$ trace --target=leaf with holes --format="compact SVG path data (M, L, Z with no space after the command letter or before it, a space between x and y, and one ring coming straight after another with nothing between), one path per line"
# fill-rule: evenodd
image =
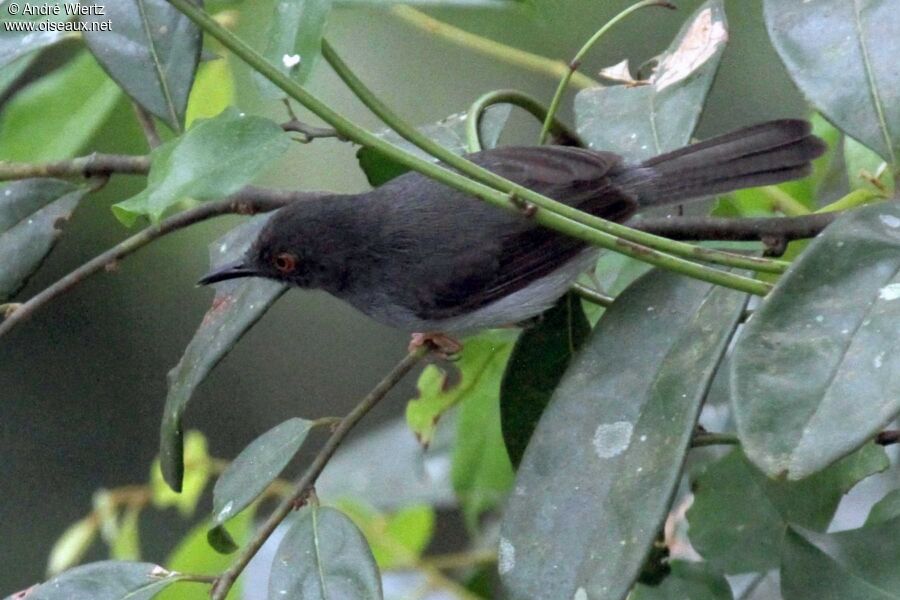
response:
M530 438L557 385L565 372L575 351L581 346L590 331L590 325L577 295L570 293L561 298L554 307L543 314L537 324L526 328L517 340L504 372L500 390L501 423L506 450L513 465L518 466Z
M695 128L728 39L727 26L722 0L709 0L699 8L683 27L667 51L659 57L656 69L645 85L600 87L583 90L577 94L574 105L578 135L592 148L613 150L631 161L640 161L687 144Z
M80 20L89 26L83 35L86 44L98 61L116 82L142 107L168 124L174 131L179 132L183 129L187 102L199 60L202 44L202 33L195 24L166 0L92 0L92 5L100 9L80 16ZM110 30L90 29L101 23L113 24Z
M181 579L180 575L150 563L103 561L74 568L32 589L26 596L28 600L150 600L165 588Z
M264 55L267 60L285 74L301 84L305 83L320 58L322 38L327 19L332 7L332 0L277 0L274 4L272 17L265 37L268 41ZM259 73L253 73L258 85L263 93L272 97L284 97L286 93Z
M67 221L87 190L63 181L51 179L30 179L8 183L0 189L0 303L14 295L25 283L30 275L36 270L53 247L61 232L61 224Z
M656 269L636 281L607 309L560 382L528 445L502 522L499 568L509 598L600 598L618 600L625 598L639 574L668 511L677 486L701 404L745 304L746 295Z
M875 151L888 162L896 166L900 151L900 71L895 67L898 50L896 31L900 30L900 15L894 0L818 0L811 2L804 0L765 0L765 20L772 41L793 80L812 104L843 131Z
M362 534L347 516L336 509L311 505L300 510L278 547L269 576L269 598L302 598L306 600L332 600L338 598L361 600L378 600L382 599L381 578L372 554Z
M756 311L737 342L731 366L731 395L738 433L748 458L768 476L800 479L818 471L861 446L900 413L900 341L895 331L900 312L900 206L887 203L865 207L840 218L811 243Z
M418 128L420 132L458 155L467 153L467 145L465 129L466 113L455 113L436 123L425 125ZM368 147L362 147L357 153L357 159L368 180L372 186L379 186L394 178L407 172L408 168L386 157L378 151ZM486 149L495 147L497 143L511 111L511 105L501 104L487 107L480 120L480 129L482 145ZM379 137L423 159L433 162L438 162L434 157L420 149L391 130L385 130L378 133Z
M184 472L182 416L195 390L218 363L286 290L286 286L274 281L258 278L223 281L215 286L216 292L213 303L178 364L168 373L169 387L162 421L160 457L162 472L166 482L176 491L180 491ZM240 258L271 215L260 215L240 225L212 244L210 248L210 264L213 269Z

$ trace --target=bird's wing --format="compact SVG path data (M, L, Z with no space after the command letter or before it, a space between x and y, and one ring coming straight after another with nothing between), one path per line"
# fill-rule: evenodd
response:
M404 265L410 272L403 280L416 282L405 293L410 295L410 306L416 308L417 317L429 320L446 319L478 309L518 290L555 270L577 255L586 246L583 242L537 225L523 216L490 206L417 174L400 177L395 191L410 199L406 209L421 218L420 225L434 232L434 246L428 260ZM622 221L633 215L637 207L634 198L611 185L608 173L621 165L617 155L561 146L538 147L506 147L468 155L474 162L515 182L556 200L609 220Z

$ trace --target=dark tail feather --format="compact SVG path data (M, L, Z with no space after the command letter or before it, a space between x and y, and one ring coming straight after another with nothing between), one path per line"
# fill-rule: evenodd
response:
M810 124L802 120L776 120L745 128L673 151L650 159L635 167L628 167L615 177L615 183L636 195L641 206L663 205L755 186L774 184L808 175L811 171L811 161L824 153L827 147L821 139L811 134Z

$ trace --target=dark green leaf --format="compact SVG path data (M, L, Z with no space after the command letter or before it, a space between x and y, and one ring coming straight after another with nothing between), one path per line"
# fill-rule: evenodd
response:
M575 98L575 111L578 134L593 149L612 149L632 161L642 160L687 144L696 125L728 38L727 27L722 0L707 0L684 26L667 51L659 57L658 67L646 85L600 87L583 90Z
M137 195L114 205L113 210L118 219L127 226L132 226L139 216L148 215L155 222L171 207L184 198L209 199L223 197L235 192L256 177L262 169L276 161L288 148L291 141L278 124L267 119L246 115L231 107L213 119L199 120L185 134L158 147L152 152L152 164L146 189Z
M500 396L501 423L505 445L512 464L518 466L532 433L552 394L566 370L572 357L590 333L590 326L577 296L570 293L561 298L554 307L542 315L540 322L525 329L516 342L501 383Z
M70 570L39 586L28 594L28 600L150 600L166 587L179 580L179 575L154 564L112 561L104 561L89 564Z
M44 258L51 250L61 232L61 225L70 217L86 190L66 182L52 179L29 179L8 183L0 189L0 302L12 297L40 265Z
M337 510L325 507L307 506L300 511L278 547L269 577L269 599L274 600L285 598L302 598L306 600L378 600L382 598L381 578L371 552L363 536L350 519Z
M51 22L59 22L67 20L66 5L74 5L78 4L77 0L44 0L39 4L31 3L35 7L47 7L50 12L55 12L55 7L59 7L60 15L24 15L22 9L15 15L10 15L8 2L4 2L0 7L0 68L10 64L17 59L33 52L50 46L60 41L66 37L66 32L52 30L40 31L34 27L30 32L28 23ZM20 7L28 3L19 3Z
M745 295L663 271L652 271L630 286L605 313L562 379L526 450L501 528L500 573L511 598L599 598L617 600L624 598L638 575L669 510L702 401L745 304Z
M866 521L866 525L884 522L894 518L900 516L900 489L894 489L872 507Z
M79 16L81 21L94 26L100 23L110 23L111 30L88 30L82 33L87 46L113 79L141 106L164 121L175 131L183 130L186 105L200 56L202 37L200 29L177 9L165 0L92 0L91 5L104 9Z
M765 18L771 39L793 80L814 106L846 133L874 150L888 162L896 165L900 148L900 104L896 100L900 91L900 72L896 67L897 46L895 32L900 30L900 15L893 0L848 1L844 0L765 0Z
M781 587L786 600L900 600L900 569L896 568L900 560L900 517L890 520L854 530L831 534L823 534L795 528L788 529L782 556Z
M103 71L88 53L82 52L65 66L41 78L18 92L3 110L0 125L0 160L41 161L66 159L75 155L94 135L106 119L120 96L118 87Z
M26 71L36 57L37 54L21 57L10 64L0 68L0 96L4 95L11 86L17 82L19 77Z
M207 541L210 547L220 554L230 554L239 549L239 546L227 530L222 524L211 528L207 533Z
M466 113L455 113L436 123L422 126L418 128L420 132L457 154L464 154L468 151L465 131ZM408 171L406 167L389 159L374 149L363 147L357 153L358 160L371 185L376 187ZM486 149L495 147L511 111L511 105L499 104L488 107L481 117L480 126L482 145ZM385 130L378 133L379 137L402 148L423 159L436 162L435 158L404 139L391 130Z
M711 570L706 564L675 560L670 563L671 572L659 586L649 586L638 583L628 600L732 600L733 596L729 585L724 576Z
M163 477L160 459L155 460L151 468L151 485L153 505L157 508L161 509L173 506L177 508L180 514L185 517L191 517L195 512L198 504L212 476L211 459L208 453L208 442L203 434L193 429L184 436L183 451L183 461L186 466L186 470L181 478L181 487L177 493L171 489Z
M278 67L281 71L301 84L305 83L319 59L322 39L327 17L332 7L332 0L277 0L274 4L274 9L266 35L267 43L264 55L268 61ZM276 97L284 97L286 93L261 75L255 73L256 80L265 95Z
M828 526L843 495L862 479L887 468L889 464L883 448L870 444L825 470L801 481L771 480L750 465L738 448L708 467L694 484L694 502L687 514L690 526L689 533L692 544L715 567L729 573L763 572L776 566L784 534L789 523L816 530L823 530Z
M274 481L299 450L313 424L311 421L298 418L292 418L276 426L260 436L247 446L225 470L216 482L213 493L213 514L212 521L214 525L223 524L250 504Z
M226 281L216 285L216 294L211 307L187 348L182 358L169 374L169 389L162 421L160 457L162 472L166 482L176 491L180 491L183 478L182 415L196 388L248 330L255 324L286 289L285 285L259 278ZM242 256L270 215L261 215L235 228L210 246L210 264L215 268Z
M800 479L823 468L862 445L893 419L900 409L900 380L895 375L900 367L900 344L895 325L900 313L900 213L898 204L881 204L862 208L841 218L814 240L755 312L737 342L731 367L732 402L738 430L747 457L768 475Z

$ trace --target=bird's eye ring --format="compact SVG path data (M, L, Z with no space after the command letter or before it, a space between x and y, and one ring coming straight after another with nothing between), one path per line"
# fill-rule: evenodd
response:
M287 274L293 272L296 268L297 258L291 253L284 252L276 255L274 258L273 262L276 269L283 273Z

